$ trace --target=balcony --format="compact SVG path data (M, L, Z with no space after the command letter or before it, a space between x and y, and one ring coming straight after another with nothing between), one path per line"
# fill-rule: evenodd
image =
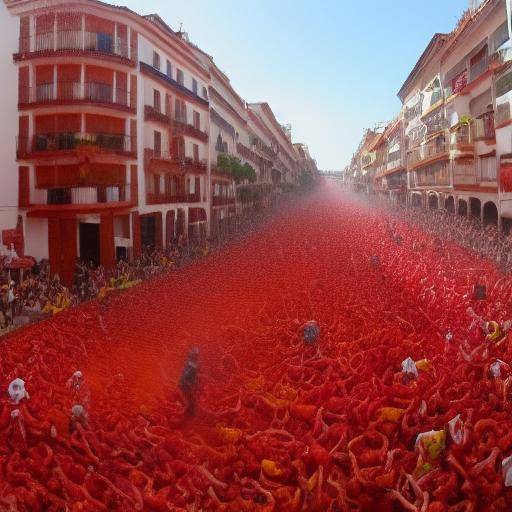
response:
M173 127L175 134L177 134L191 137L206 143L208 140L208 134L188 123L181 118L173 119Z
M386 171L388 172L394 169L398 169L398 168L402 167L402 160L399 156L399 158L388 161L386 167Z
M441 139L439 139L427 143L414 149L408 154L407 161L409 168L415 168L420 165L439 160L445 157L447 158L449 154L449 147L445 140Z
M50 32L39 34L24 38L20 38L19 43L19 52L13 56L16 61L34 57L49 56L53 54L60 55L68 55L72 52L90 56L114 58L116 60L120 60L131 65L136 65L130 61L128 44L119 38L115 41L113 35L108 33L93 32L78 30L58 30Z
M183 157L177 156L168 151L164 151L147 148L144 149L145 167L147 172L172 172L176 174L184 174L188 172L196 174L205 174L207 170L207 164L206 160L202 160L194 161L194 159L189 157Z
M511 104L510 99L508 94L496 99L495 127L500 127L508 124L512 121L511 108Z
M511 61L512 61L512 47L506 47L497 50L490 58L490 66L494 69L499 68Z
M170 117L167 115L162 113L152 106L146 105L144 108L145 121L151 121L166 125L166 126L170 126Z
M496 136L495 131L495 127L494 112L489 112L473 120L472 127L472 137L474 141L485 140L489 141L491 140L495 140Z
M471 126L467 124L463 124L458 126L456 130L450 134L450 143L451 149L458 151L459 153L474 152L474 148L473 143Z
M125 185L113 186L93 186L66 188L40 189L33 189L30 193L30 214L36 216L39 214L43 217L46 213L72 209L77 212L91 212L106 209L130 207L131 203L131 189L129 184Z
M212 199L212 206L222 206L231 205L235 204L235 199L236 198L232 197L213 196Z
M119 108L129 111L134 111L129 104L129 95L127 90L119 88L115 88L108 84L93 82L87 82L83 84L79 82L58 82L52 83L42 84L20 91L19 106L22 108L34 105L78 104L83 103L88 103L110 107Z
M471 65L469 73L469 83L470 83L476 80L486 72L489 68L489 58L486 54L484 57L480 59L476 62Z
M450 180L447 172L443 173L433 172L433 173L417 175L417 173L414 177L414 187L436 187L449 186Z
M133 156L136 152L135 144L131 137L121 134L84 133L74 132L63 132L59 133L38 134L30 138L17 138L17 159L29 158L47 153L72 152L81 152L90 154L97 153L110 153Z
M454 187L460 190L483 190L483 189L496 186L497 174L497 165L495 157L488 157L484 158L477 158L475 162L472 160L466 163L462 162L458 162L454 163L453 172L453 179Z
M146 202L148 205L165 204L188 203L197 203L201 202L201 198L199 193L187 194L174 194L168 193L160 194L148 193Z

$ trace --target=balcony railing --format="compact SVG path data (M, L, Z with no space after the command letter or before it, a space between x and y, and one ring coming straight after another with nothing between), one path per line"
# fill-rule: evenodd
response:
M416 187L425 187L445 186L449 185L450 181L449 177L447 172L443 173L433 173L429 174L415 175L414 179L414 183Z
M84 31L80 30L60 30L39 34L24 38L20 38L19 54L32 53L40 53L52 51L77 50L121 57L127 59L129 58L129 48L127 43L118 38L115 41L113 35L108 33Z
M235 198L233 197L229 197L213 196L212 199L212 206L222 206L235 204Z
M423 161L429 160L448 152L449 148L445 140L439 140L438 140L425 144L414 149L409 153L407 158L408 166L414 166Z
M484 158L477 158L475 163L465 165L461 164L454 164L453 175L454 185L477 185L483 183L496 182L497 178L497 162L495 157L488 157Z
M489 58L487 55L481 59L470 67L469 78L470 83L477 79L487 71L489 67Z
M132 146L132 138L123 134L84 133L76 132L62 132L58 133L37 134L30 138L18 138L17 143L17 150L18 158L25 157L33 153L82 150L93 153L96 152L135 153L137 151Z
M144 109L145 117L145 121L153 121L168 125L170 124L170 120L169 116L159 111L154 107L147 104Z
M173 121L173 127L176 133L177 133L195 138L203 142L208 142L208 134L204 132L192 125L187 123L183 118L175 118Z
M115 105L125 107L129 107L129 97L127 89L115 88L108 84L93 82L87 82L83 84L79 82L57 82L37 85L28 89L28 94L21 91L19 101L20 104L48 104L72 102L85 102L98 103L108 105Z
M113 203L130 202L131 194L130 185L121 185L119 186L103 186L43 189L33 189L30 194L30 201L31 205L85 205L94 204Z
M490 59L491 66L498 67L512 60L512 47L505 47L507 48L502 48L493 53Z
M199 193L187 194L175 194L165 193L161 194L147 193L147 204L164 204L187 203L196 203L201 202L201 198Z
M386 170L388 171L402 166L402 159L400 158L392 160L391 160L387 162Z
M472 126L472 134L473 140L492 140L496 137L495 133L494 116L494 112L489 112L478 118L474 119Z
M172 167L173 170L185 172L189 171L202 173L207 171L207 164L206 160L195 160L190 157L177 156L171 152L167 151L157 150L149 148L145 148L144 155L146 162L150 163L153 161L159 161Z
M460 125L455 132L450 133L450 141L452 147L465 146L469 146L472 142L470 125Z
M501 99L496 101L496 105L495 122L496 126L498 126L507 123L512 120L511 109L511 104L508 95L501 98Z

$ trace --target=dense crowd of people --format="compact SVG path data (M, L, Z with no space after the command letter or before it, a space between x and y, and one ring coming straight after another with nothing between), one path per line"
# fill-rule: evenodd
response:
M141 282L162 273L170 271L210 252L210 241L192 243L180 238L163 250L152 248L146 249L141 256L130 261L121 260L111 269L77 260L72 288L65 287L58 274L51 276L49 262L45 260L39 261L22 279L19 273L11 272L4 268L0 258L0 336L16 328L53 315L69 307L98 297L102 298L112 290L129 288Z
M67 287L62 283L59 275L51 275L49 260L41 260L29 271L22 274L18 271L9 271L5 264L8 259L0 257L0 336L20 327L51 316L75 305L97 298L101 299L110 291L130 288L157 275L171 271L201 257L207 256L212 250L219 250L222 246L235 238L251 231L272 212L270 208L267 212L257 211L250 215L237 218L236 226L226 229L211 239L177 237L166 249L146 248L139 257L129 261L121 259L110 269L77 259L72 287ZM290 198L284 197L280 201L281 206Z
M454 214L442 209L437 210L416 208L393 202L393 208L397 216L408 223L419 226L434 237L435 242L442 246L443 241L453 242L495 263L503 273L512 273L512 233L508 235L500 234L496 224L482 225L479 219L472 218Z

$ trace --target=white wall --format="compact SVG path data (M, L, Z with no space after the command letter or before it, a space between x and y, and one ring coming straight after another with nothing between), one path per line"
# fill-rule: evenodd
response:
M25 252L38 260L45 258L46 260L49 256L48 249L48 223L47 219L31 218L25 218L24 224L25 228Z
M18 20L9 14L4 2L0 2L0 32L2 36L2 43L0 47L0 76L5 78L2 81L2 93L0 97L0 110L2 117L0 127L0 230L15 228L17 216L18 190L18 169L16 161L16 151L15 142L18 124L17 101L17 69L13 62L13 54L17 49L19 30ZM0 253L2 247L0 238Z

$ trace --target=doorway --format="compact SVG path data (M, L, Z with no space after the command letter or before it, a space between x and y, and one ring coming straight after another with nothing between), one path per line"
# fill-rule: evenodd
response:
M80 259L87 264L92 263L95 268L100 265L100 225L93 223L79 223L79 230Z
M154 248L156 245L156 240L155 236L156 230L156 219L154 215L144 215L140 217L141 231L141 242L143 247L150 247Z

